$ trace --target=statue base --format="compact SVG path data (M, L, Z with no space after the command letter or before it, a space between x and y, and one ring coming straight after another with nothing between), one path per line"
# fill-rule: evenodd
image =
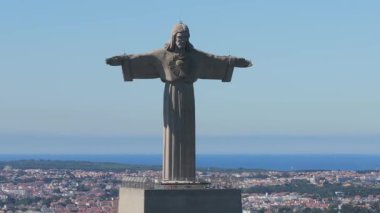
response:
M190 189L181 187L173 189L168 189L164 187L160 189L151 189L135 188L121 187L119 193L119 203L118 212L121 213L222 213L242 213L241 196L241 191L237 189L211 189L192 187Z

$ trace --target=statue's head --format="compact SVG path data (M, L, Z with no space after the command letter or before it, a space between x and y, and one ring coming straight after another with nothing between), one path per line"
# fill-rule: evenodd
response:
M190 34L188 26L181 22L177 24L173 27L173 28L170 41L169 42L166 46L166 48L168 51L183 50L187 51L193 48L193 47L189 41Z

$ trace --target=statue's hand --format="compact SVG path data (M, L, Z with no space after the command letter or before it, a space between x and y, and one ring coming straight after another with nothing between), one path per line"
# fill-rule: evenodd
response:
M234 61L234 66L237 67L241 67L243 68L247 67L251 67L252 65L251 61L247 60L243 58L236 58Z
M106 60L106 64L113 66L119 66L121 65L123 61L123 57L121 56L113 56L115 57L107 58Z

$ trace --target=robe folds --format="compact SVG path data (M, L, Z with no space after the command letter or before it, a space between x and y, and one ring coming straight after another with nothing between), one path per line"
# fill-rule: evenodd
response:
M165 49L161 49L149 53L137 55L124 55L122 66L123 76L125 81L131 81L134 79L146 79L159 78L165 83L163 109L164 115L163 140L163 181L195 181L195 113L194 92L193 83L198 79L212 79L221 80L227 82L231 81L234 66L231 62L231 57L227 56L217 56L192 49L182 54L172 52Z

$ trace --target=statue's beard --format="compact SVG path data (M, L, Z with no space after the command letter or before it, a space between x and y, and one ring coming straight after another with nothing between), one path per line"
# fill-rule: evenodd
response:
M185 49L186 45L186 43L184 42L179 42L175 44L177 45L176 46L177 50L183 51Z

